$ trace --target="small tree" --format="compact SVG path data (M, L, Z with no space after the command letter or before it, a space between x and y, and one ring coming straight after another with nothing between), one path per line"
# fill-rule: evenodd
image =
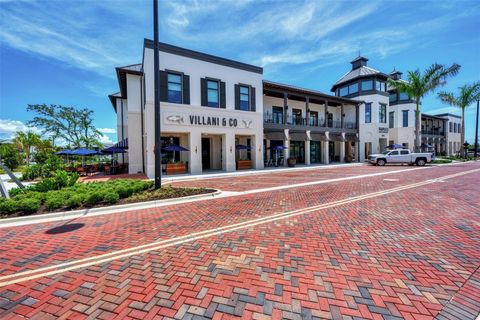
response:
M421 145L421 112L420 108L422 99L429 93L435 91L438 87L443 85L446 83L446 79L451 76L455 76L460 70L461 66L457 64L453 64L449 68L444 65L435 63L425 70L423 74L418 69L414 71L409 71L407 74L407 81L388 79L388 85L394 89L407 94L411 98L415 100L416 106L416 130L415 135L416 139L415 144L415 149L418 151Z
M461 147L465 142L465 109L479 99L480 99L480 81L472 84L467 84L459 88L458 87L459 91L457 95L451 92L441 92L437 95L441 100L443 102L461 109L462 128L461 131Z
M94 111L86 108L82 109L77 109L73 107L58 105L35 104L37 105L28 105L27 110L38 114L27 124L39 127L43 129L43 133L47 133L51 136L53 141L56 139L60 139L64 141L69 145L76 148L84 146L87 147L100 144L98 140L101 134L93 125L93 115Z
M26 132L22 132L18 131L14 139L14 143L16 147L22 150L25 154L25 161L27 166L29 166L30 162L30 157L32 149L32 148L40 142L40 136L31 131Z

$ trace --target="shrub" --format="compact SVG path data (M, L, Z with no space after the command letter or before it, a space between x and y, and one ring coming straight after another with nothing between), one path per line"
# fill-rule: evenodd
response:
M12 199L2 199L4 200L0 201L0 213L4 214L11 213L18 211L18 202Z
M63 194L50 192L52 193L48 193L45 201L45 205L48 210L54 210L62 207L64 204L65 199Z
M65 202L65 204L67 208L74 208L78 207L82 204L84 200L82 196L76 194L72 194Z
M100 193L95 191L91 191L86 197L86 204L93 206L103 200L103 195Z
M40 205L40 200L39 200L35 198L24 198L26 199L19 200L17 206L18 204L18 209L19 211L23 211L25 213L33 213L37 211L39 209Z
M103 197L103 201L104 201L109 204L113 204L117 202L118 202L119 198L120 198L118 194L112 190L113 191L110 191L104 192Z
M22 180L28 180L26 181L33 180L42 175L42 168L41 166L37 164L32 164L34 165L27 166L22 173Z

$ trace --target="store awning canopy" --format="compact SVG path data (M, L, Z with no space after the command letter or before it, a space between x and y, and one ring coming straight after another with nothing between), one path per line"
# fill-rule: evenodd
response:
M324 133L310 133L311 139L313 141L327 141L326 134Z
M128 152L125 149L112 146L112 147L107 148L102 150L102 153L109 154L124 153Z
M345 141L351 142L355 142L359 140L358 139L357 134L353 133L346 133L345 136Z
M297 141L308 141L309 139L306 132L289 132L290 140Z
M275 146L267 148L267 149L276 150L283 150L288 149L288 148L282 145L278 145L276 146Z
M74 150L65 149L60 151L59 151L54 154L56 155L71 155L73 151Z
M126 138L122 140L113 145L112 147L116 147L124 149L128 149L128 138Z
M340 142L344 141L344 140L341 133L329 133L329 140L331 141L335 141Z
M265 135L265 139L270 140L286 140L286 137L284 131L272 131L270 132L266 132Z

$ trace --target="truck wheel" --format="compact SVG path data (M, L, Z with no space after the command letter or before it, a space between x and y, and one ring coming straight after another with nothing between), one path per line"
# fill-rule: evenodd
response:
M424 159L417 159L416 164L418 166L425 166L426 163Z
M382 159L378 159L380 160L377 160L377 165L380 166L385 166L386 162L386 161Z

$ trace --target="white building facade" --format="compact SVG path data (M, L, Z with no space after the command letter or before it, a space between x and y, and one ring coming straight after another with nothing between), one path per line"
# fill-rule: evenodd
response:
M360 56L351 62L353 68L332 86L331 90L336 96L354 99L360 101L359 131L360 143L359 152L361 161L366 160L369 154L383 152L389 146L394 144L401 145L405 148L413 149L415 145L415 121L416 106L413 100L405 94L388 87L387 79L401 80L402 73L395 70L389 74L387 74L367 66L368 59ZM422 129L421 136L423 149L434 149L437 154L450 155L457 153L460 144L458 120L458 116L449 114L433 116L422 114ZM439 121L423 121L429 117ZM445 130L452 126L452 132Z

